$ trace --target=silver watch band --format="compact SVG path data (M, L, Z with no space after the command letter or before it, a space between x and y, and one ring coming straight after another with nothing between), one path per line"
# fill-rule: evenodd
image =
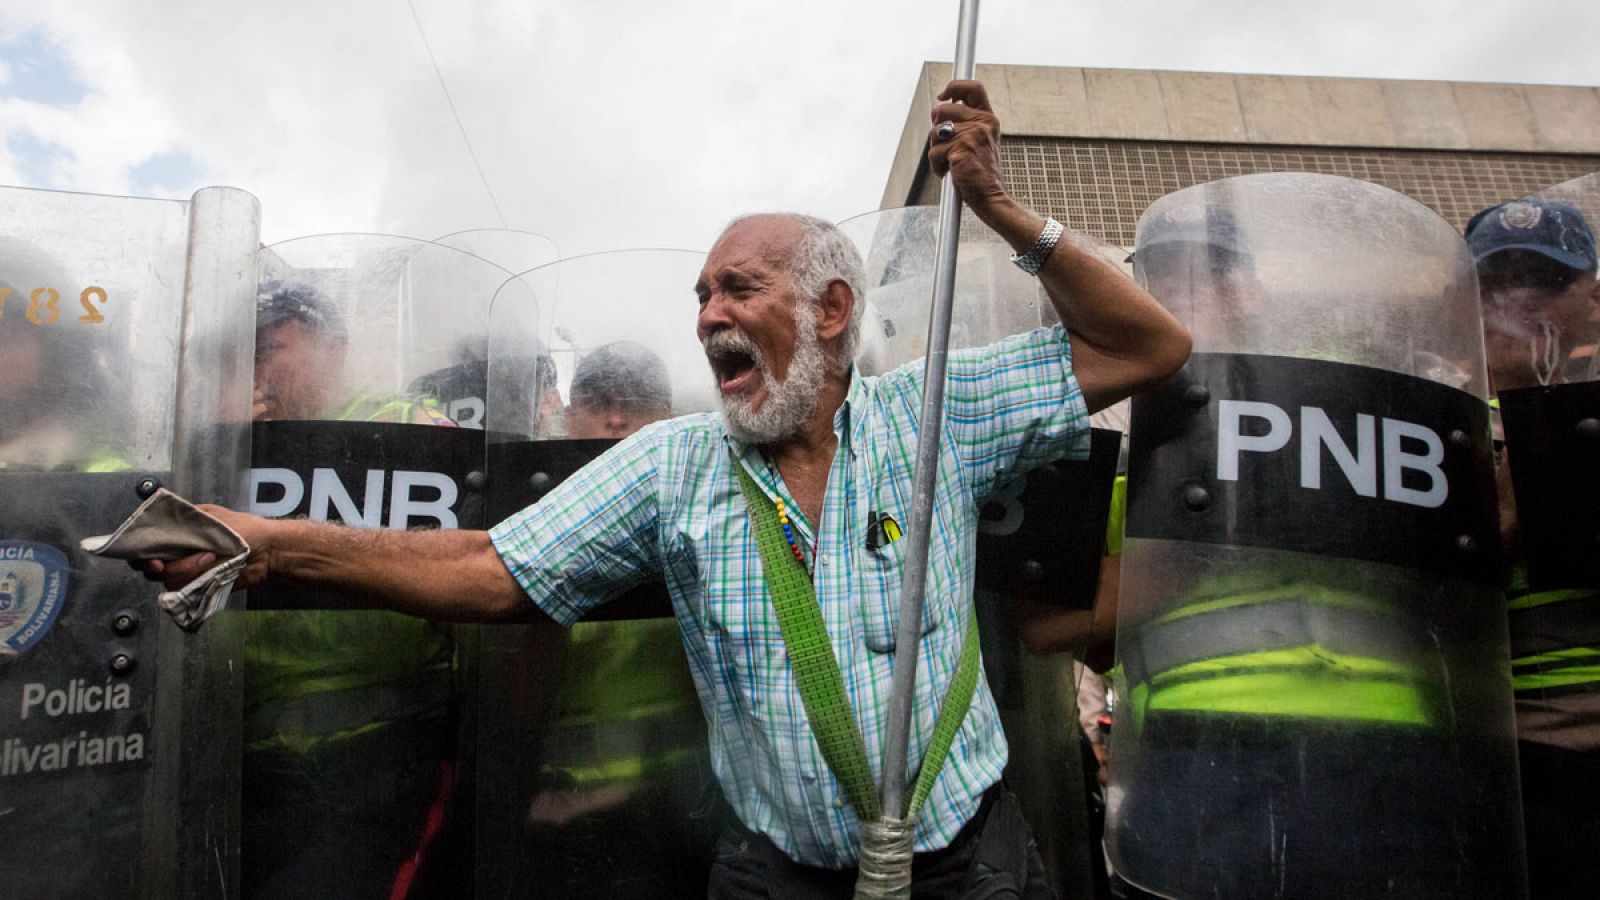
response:
M1052 218L1047 218L1045 226L1039 237L1026 253L1012 256L1011 261L1029 275L1037 275L1064 233L1064 226Z

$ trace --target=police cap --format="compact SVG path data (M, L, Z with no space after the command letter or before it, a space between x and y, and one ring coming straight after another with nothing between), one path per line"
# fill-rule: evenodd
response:
M1596 240L1593 230L1578 209L1566 203L1533 197L1526 197L1483 209L1470 219L1466 228L1466 238L1476 261L1480 263L1491 255L1508 250L1526 250L1536 252L1569 268L1580 271L1593 271L1596 267Z

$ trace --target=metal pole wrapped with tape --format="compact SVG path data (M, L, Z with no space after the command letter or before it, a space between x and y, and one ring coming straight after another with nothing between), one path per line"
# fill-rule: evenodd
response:
M943 398L962 204L949 172L942 181L939 217L939 241L919 425L911 519L899 618L888 725L882 765L882 819L876 823L863 822L861 855L856 894L858 900L905 898L910 896L914 813L906 808L904 797L909 737L925 587L932 511L943 414ZM964 81L973 78L978 0L961 0L953 77Z

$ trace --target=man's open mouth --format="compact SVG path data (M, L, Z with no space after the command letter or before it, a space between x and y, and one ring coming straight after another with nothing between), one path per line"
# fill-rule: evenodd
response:
M756 371L755 361L750 355L739 351L728 350L710 354L710 360L719 388L725 392L741 389Z
M737 346L740 342L736 339L713 340L706 350L708 360L716 378L719 389L724 393L738 392L748 389L754 385L759 377L759 369L755 354L749 350Z

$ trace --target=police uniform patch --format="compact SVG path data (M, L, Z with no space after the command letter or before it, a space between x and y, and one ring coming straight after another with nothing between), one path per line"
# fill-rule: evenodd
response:
M1535 227L1542 220L1543 210L1539 206L1529 203L1518 201L1505 204L1499 215L1501 222L1506 228L1523 230Z
M20 655L38 642L54 625L65 599L68 585L68 559L61 551L49 545L26 541L0 541L0 657Z

